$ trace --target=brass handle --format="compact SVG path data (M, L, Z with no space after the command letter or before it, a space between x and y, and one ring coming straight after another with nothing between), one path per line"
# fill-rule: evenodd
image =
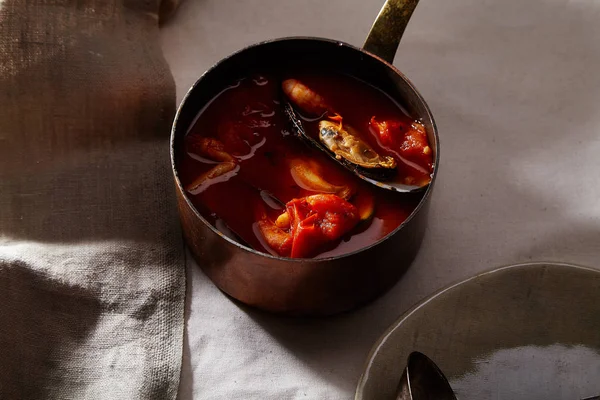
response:
M370 31L363 46L363 49L380 57L392 64L400 41L413 12L417 5L419 0L387 0L383 6Z

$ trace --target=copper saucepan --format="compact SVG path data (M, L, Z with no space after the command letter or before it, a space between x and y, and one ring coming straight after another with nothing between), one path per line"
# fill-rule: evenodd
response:
M188 92L178 109L173 125L171 139L171 158L184 237L194 257L207 276L223 291L243 303L273 312L297 315L328 315L352 309L373 299L393 286L409 266L418 252L425 230L429 203L439 167L439 142L435 122L425 101L406 77L391 64L407 23L418 1L414 0L387 0L372 28L362 49L342 42L320 38L296 37L272 40L250 46L223 59L203 74ZM203 218L187 197L178 176L176 161L183 151L183 139L201 109L235 78L244 76L247 71L276 66L283 68L308 62L348 73L378 87L401 103L411 116L421 119L426 128L430 144L434 152L435 168L431 183L419 194L404 194L400 196L424 196L406 221L385 238L363 249L340 256L318 259L293 259L263 254L242 245L226 237Z

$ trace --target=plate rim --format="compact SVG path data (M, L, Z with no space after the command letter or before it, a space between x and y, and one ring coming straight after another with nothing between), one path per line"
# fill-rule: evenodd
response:
M545 266L564 267L582 270L600 274L600 269L573 263L552 261L532 261L500 266L476 274L443 287L424 297L404 312L391 324L384 331L370 349L363 366L361 374L356 387L354 400L365 400L363 394L368 375L374 356L393 331L394 331L407 319L417 311L441 295L459 286L484 276L490 275L507 270L521 268L538 267Z

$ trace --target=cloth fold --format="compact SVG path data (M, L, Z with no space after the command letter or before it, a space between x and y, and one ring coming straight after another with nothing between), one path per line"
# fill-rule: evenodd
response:
M175 86L159 45L158 30L159 12L171 13L175 2L166 7L157 0L0 0L0 399L174 399L177 394L181 364L185 296L184 249L177 218L170 171L168 137L175 106Z

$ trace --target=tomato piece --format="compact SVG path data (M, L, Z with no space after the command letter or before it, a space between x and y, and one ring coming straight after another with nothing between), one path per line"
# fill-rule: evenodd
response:
M392 149L401 147L401 142L403 138L404 133L408 131L407 125L402 123L399 121L390 121L386 120L380 122L375 119L375 116L373 116L370 122L370 126L374 127L379 136L380 140L383 145Z
M431 154L425 129L421 124L414 123L405 135L400 150L401 154L410 160L419 161L419 160L427 162L431 165Z
M339 239L357 225L361 218L360 212L355 206L334 194L318 194L289 201L286 205L286 210L274 223L270 220L262 206L256 208L257 225L266 242L277 254L294 258L305 258L313 256L325 246ZM285 224L276 224L280 220L286 220ZM282 228L288 225L289 220L289 229ZM283 214L288 214L283 219Z
M285 205L290 218L291 234L293 239L291 253L291 257L309 257L315 254L317 250L327 244L340 238L354 227L360 220L359 212L355 206L336 195L330 194L320 194L292 200Z
M425 127L420 123L415 121L410 125L394 120L377 121L375 117L371 117L370 126L374 129L379 138L382 145L389 151L398 155L399 157L414 163L431 173L433 166L433 157L431 149L429 145Z
M316 225L317 215L313 215L304 220L298 222L298 223L293 230L291 254L291 258L298 258L307 257L314 253L315 247L321 244L320 234Z

